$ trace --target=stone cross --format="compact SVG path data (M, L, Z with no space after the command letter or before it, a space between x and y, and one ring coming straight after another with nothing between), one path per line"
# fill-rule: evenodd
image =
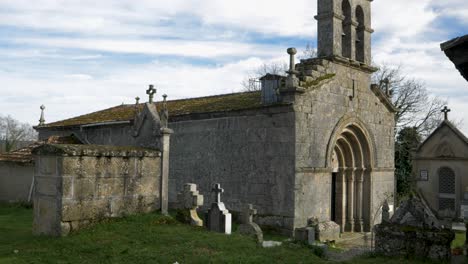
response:
M39 122L39 126L43 126L45 123L44 114L45 106L43 105L40 106L41 112L41 114Z
M224 190L219 183L218 183L213 186L212 191L213 192L216 194L216 203L221 203L221 195L224 191Z
M259 244L263 243L263 233L261 229L257 224L253 222L253 216L257 214L257 211L252 204L247 204L243 210L242 215L242 223L239 227L238 230L240 234L251 236L255 238Z
M251 204L249 204L244 208L243 215L242 219L244 224L249 224L253 222L253 218L257 213L257 209L254 209L253 205Z
M146 92L147 95L149 95L149 103L153 103L153 98L155 93L156 95L156 88L155 90L154 85L149 85L149 89Z
M197 211L198 208L203 205L204 201L204 197L199 192L197 189L197 185L190 183L185 184L182 192L178 194L178 200L180 207L184 210L188 210L188 214L191 219L187 219L192 226L203 226L203 221L199 217Z
M451 108L450 110L446 105L443 110L440 112L444 113L445 120L447 121L448 119L448 113L451 112Z

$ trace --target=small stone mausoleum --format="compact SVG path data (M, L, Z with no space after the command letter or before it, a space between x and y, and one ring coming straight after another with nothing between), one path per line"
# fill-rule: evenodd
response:
M220 183L225 189L223 200L229 210L239 212L248 204L254 204L258 210L258 223L279 228L286 233L293 234L294 229L305 227L311 218L317 218L319 222L336 223L340 231L369 231L374 224L379 222L379 209L385 199L393 206L394 182L394 114L396 110L389 99L389 94L376 85L371 84L371 75L376 69L371 66L371 0L318 0L318 57L295 62L296 49L289 49L290 68L286 76L270 76L262 79L262 91L229 94L197 98L149 103L159 109L168 109L161 118L173 131L170 148L169 202L174 205L186 182L197 184L201 193L205 195L204 210L215 198L209 196L213 183ZM122 105L101 111L37 127L41 138L46 138L52 135L74 135L87 144L147 147L146 142L137 142L133 136L143 132L150 139L159 133L146 124L150 119L140 114L144 106L138 102L134 105Z
M433 211L437 213L440 218L449 218L458 219L463 215L460 209L465 202L468 206L468 191L468 176L465 174L468 169L468 140L464 134L458 129L446 118L439 126L420 146L415 153L413 164L414 179L418 190L426 200ZM445 109L447 115L449 110Z

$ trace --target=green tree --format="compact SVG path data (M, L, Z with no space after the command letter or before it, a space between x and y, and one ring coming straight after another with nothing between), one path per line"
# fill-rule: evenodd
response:
M399 131L396 142L395 147L395 175L397 182L397 188L398 200L406 196L411 192L412 184L412 152L418 147L421 142L421 136L419 132L417 127L404 127Z

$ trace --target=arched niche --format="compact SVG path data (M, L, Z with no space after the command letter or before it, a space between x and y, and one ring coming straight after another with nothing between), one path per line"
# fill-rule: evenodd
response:
M356 60L363 63L365 62L365 18L363 9L359 4L356 8L356 19L358 24L356 28L356 44L355 48L356 56Z
M347 58L351 58L352 48L352 11L350 3L348 0L343 0L342 3L342 13L344 17L344 19L342 23L342 56Z

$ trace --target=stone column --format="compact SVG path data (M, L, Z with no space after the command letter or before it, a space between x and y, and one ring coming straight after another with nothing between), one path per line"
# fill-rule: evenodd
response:
M345 231L354 232L354 222L355 224L354 217L354 187L354 180L355 174L354 176L354 171L351 167L346 170L347 186L347 214L346 219L347 219Z
M168 189L169 171L170 137L172 133L173 135L173 130L166 128L161 128L162 137L161 138L162 142L161 147L162 145L162 164L161 168L160 195L160 200L161 212L164 216L168 214Z
M355 228L357 232L362 232L364 231L363 210L363 186L365 169L361 168L357 168L355 171L356 179L356 218L355 220L356 228Z
M346 179L346 168L339 168L338 175L337 173L336 192L336 202L337 200L336 207L336 218L337 222L340 226L341 232L345 232L346 218L346 186L347 188Z

